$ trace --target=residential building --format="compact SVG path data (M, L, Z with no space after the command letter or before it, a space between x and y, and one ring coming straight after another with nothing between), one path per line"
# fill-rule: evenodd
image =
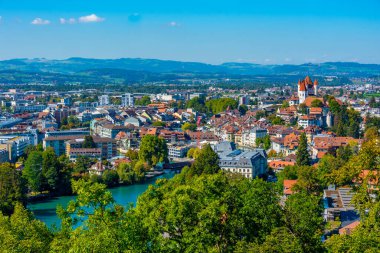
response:
M129 93L128 93L121 95L121 106L124 107L134 107L134 98L133 94Z
M99 104L100 106L104 106L109 105L110 101L109 103L109 96L107 95L103 95L99 96Z
M168 145L167 143L168 149L168 154L169 158L181 158L186 157L187 153L190 148L188 145L181 145L173 144L169 143Z
M234 145L230 144L227 142L222 142L222 144L219 144L214 147L219 157L219 164L220 168L228 172L238 173L247 178L253 178L264 175L267 171L267 156L264 150L258 149L251 151L244 151L234 148Z

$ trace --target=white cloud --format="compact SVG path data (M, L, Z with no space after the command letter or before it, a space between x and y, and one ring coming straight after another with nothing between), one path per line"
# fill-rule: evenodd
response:
M75 24L77 22L75 18L71 18L67 19L63 18L60 18L59 20L61 24Z
M96 16L98 15L92 14L91 15L85 16L83 16L78 19L80 23L85 23L98 22L102 22L106 19L104 18Z
M36 25L49 25L50 23L50 21L49 20L45 20L41 18L35 18L31 23L31 24Z
M172 27L177 27L181 25L177 22L173 21L168 24L168 25Z

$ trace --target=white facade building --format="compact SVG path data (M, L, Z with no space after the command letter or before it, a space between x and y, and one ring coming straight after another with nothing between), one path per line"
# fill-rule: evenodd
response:
M123 94L121 98L121 106L126 107L133 107L134 105L134 98L133 94L129 93L125 93L127 94Z
M109 96L107 95L101 95L103 96L99 96L99 104L100 106L104 106L109 105Z

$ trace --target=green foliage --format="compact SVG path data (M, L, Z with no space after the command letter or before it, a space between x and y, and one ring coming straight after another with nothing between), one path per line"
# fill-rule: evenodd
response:
M14 166L9 163L2 163L0 166L0 214L1 212L5 215L9 215L13 213L15 205L18 203L26 204L26 194L25 196L26 190L25 183L21 176L21 172L17 171Z
M305 192L301 192L292 195L287 198L285 205L285 220L286 226L290 229L291 233L295 235L300 241L303 252L319 252L323 251L321 240L323 225L323 219L320 214L322 213L322 208L319 202L319 197L308 194Z
M109 187L111 187L115 186L119 184L119 176L117 172L118 171L112 170L105 170L103 174L102 175L102 182L105 184Z
M90 135L84 137L84 141L82 145L82 148L96 148L96 145L94 141L92 136Z
M42 167L43 160L42 153L38 151L32 151L29 155L25 163L25 166L22 172L23 178L27 181L29 188L33 191L37 192L41 192L43 184L43 180Z
M378 129L380 129L380 118L378 117L371 117L368 113L366 116L366 130L370 128L375 127Z
M44 190L55 191L59 181L60 167L57 156L56 156L53 148L47 148L42 154L42 160L43 158L42 164L43 188Z
M281 106L281 108L286 108L290 106L288 101L284 100Z
M202 97L195 97L186 102L186 108L191 108L198 112L206 113L207 111L207 109L205 105L205 99Z
M138 154L138 152L134 150L130 149L129 149L125 155L125 156L129 158L130 160L135 161L139 159Z
M165 140L156 136L150 135L145 135L142 139L139 152L139 159L142 161L154 166L159 162L167 162L168 160L168 151L167 146Z
M92 163L91 159L87 157L83 156L78 156L76 160L74 168L74 172L82 174L82 173L86 173L90 167Z
M263 110L259 110L261 111L257 111L255 117L258 121L260 119L266 117L266 112Z
M298 149L297 148L296 154L297 158L296 159L297 165L302 166L306 165L310 165L311 161L310 159L310 155L308 149L307 138L305 133L302 133L300 137Z
M53 236L44 223L34 219L33 215L24 208L20 203L15 206L14 213L9 217L5 216L0 213L0 252L49 252L49 247Z
M288 228L284 227L274 228L270 235L265 236L265 241L261 244L253 242L254 243L246 243L245 241L239 242L235 251L237 253L265 253L269 252L274 253L300 253L304 252L300 241Z
M217 114L224 111L229 107L231 108L229 109L236 109L238 106L238 102L235 100L231 98L220 98L218 99L213 99L206 102L206 106L210 112L211 111L213 114Z
M271 143L270 136L268 135L265 136L260 138L256 138L255 142L256 146L257 147L261 147L265 149L266 150L270 149L271 147Z
M166 123L161 121L156 121L152 123L152 126L157 127L165 127L166 125Z
M203 146L197 158L191 167L191 173L194 175L208 174L212 174L216 173L220 170L219 163L219 158L218 156L213 150L209 144L208 144L204 146Z
M273 114L268 117L268 118L271 122L272 125L285 125L285 121L280 117Z
M189 158L192 158L197 159L200 153L201 153L201 149L194 147L196 148L190 148L187 154L188 159Z
M180 252L232 252L236 244L244 237L247 242L262 241L276 227L281 223L281 210L275 190L272 185L258 179L252 180L217 173L210 175L203 174L199 177L195 177L185 182L181 182L181 176L169 181L159 181L157 186L152 186L139 198L136 210L137 215L142 219L143 228L147 231L152 252L165 252L169 251Z
M147 105L151 104L151 101L149 96L144 96L140 99L136 99L135 101L135 105L143 106L147 106Z
M239 106L238 109L241 115L245 115L248 110L248 107L245 105L243 104Z
M318 99L314 99L311 103L311 107L323 107L324 105L322 101Z
M58 213L62 220L62 228L55 237L51 245L51 252L127 252L147 252L147 243L143 240L144 232L141 228L140 221L136 219L132 211L129 214L125 213L124 208L116 204L110 192L106 190L106 186L101 184L87 182L82 180L73 183L73 191L79 195L75 201L71 201L66 209L59 208ZM80 226L75 229L72 228L78 221L82 221L84 225Z
M193 131L195 131L197 129L197 125L193 123L186 122L182 125L181 129L184 131L188 130Z
M298 113L303 114L307 114L307 106L303 103L301 104L299 104L298 109Z

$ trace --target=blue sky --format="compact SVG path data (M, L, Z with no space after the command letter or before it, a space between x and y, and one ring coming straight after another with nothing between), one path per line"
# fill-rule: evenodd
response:
M216 64L229 61L269 64L297 64L307 62L346 61L356 61L366 63L380 63L380 0L374 0L243 0L109 0L0 0L0 59L43 57L53 59L62 59L70 57L113 58L129 57L150 58L190 61L198 61Z

